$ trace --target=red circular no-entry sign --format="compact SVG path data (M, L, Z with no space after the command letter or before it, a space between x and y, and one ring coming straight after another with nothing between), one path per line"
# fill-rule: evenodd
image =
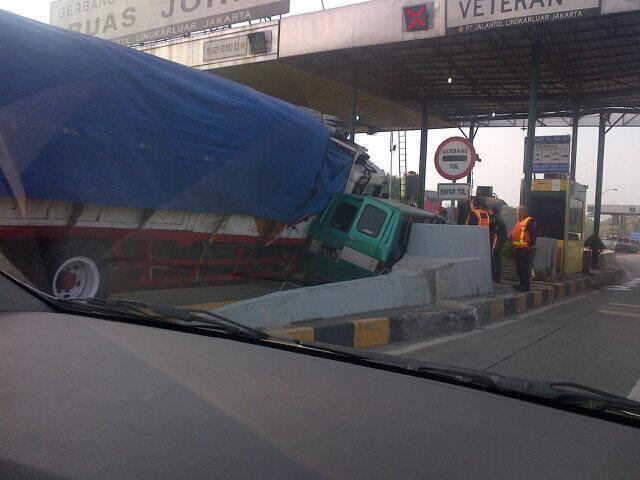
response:
M435 165L438 172L442 177L451 180L457 180L467 176L473 170L476 161L478 157L472 143L467 139L463 137L451 137L442 142L438 148L435 155Z

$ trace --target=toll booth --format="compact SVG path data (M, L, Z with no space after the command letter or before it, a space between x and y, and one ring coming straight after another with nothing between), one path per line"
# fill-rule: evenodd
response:
M567 274L581 272L582 268L584 237L584 222L586 206L586 197L587 187L574 181L566 179L542 179L533 181L531 196L531 214L536 220L539 236L557 240L556 271ZM566 262L562 257L567 254Z

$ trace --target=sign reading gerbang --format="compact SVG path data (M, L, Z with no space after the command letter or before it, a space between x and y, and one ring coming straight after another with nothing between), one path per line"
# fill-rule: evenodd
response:
M469 33L491 29L522 25L531 25L564 20L577 19L600 14L600 0L447 0L447 33Z
M50 24L110 40L125 45L132 45L184 35L192 32L215 28L281 14L288 13L290 8L290 0L58 0L51 3Z
M472 170L478 157L473 145L468 139L460 137L452 137L442 142L438 148L435 155L435 165L438 172L442 177L451 180L456 180L467 176Z

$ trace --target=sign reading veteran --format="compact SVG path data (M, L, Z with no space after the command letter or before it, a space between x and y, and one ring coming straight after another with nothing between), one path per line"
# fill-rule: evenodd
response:
M600 14L600 0L447 0L447 33L469 33L491 29L508 27L513 26L528 25L583 18Z
M290 12L290 0L58 0L51 3L50 24L106 39L125 45L132 45L184 35L196 31L206 30Z

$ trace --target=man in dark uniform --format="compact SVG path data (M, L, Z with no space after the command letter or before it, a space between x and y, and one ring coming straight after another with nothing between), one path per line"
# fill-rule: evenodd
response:
M507 230L506 225L501 215L501 209L498 205L491 208L490 228L492 267L492 277L494 282L499 283L502 281L502 250L507 238Z
M465 225L475 225L483 227L489 228L490 222L489 213L484 209L480 203L477 198L473 197L469 200L469 213L466 220Z
M525 292L530 290L531 272L531 253L537 239L537 232L535 220L527 214L527 208L524 204L517 208L518 221L511 233L512 240L515 251L515 260L517 273L521 284L514 286L514 290Z

